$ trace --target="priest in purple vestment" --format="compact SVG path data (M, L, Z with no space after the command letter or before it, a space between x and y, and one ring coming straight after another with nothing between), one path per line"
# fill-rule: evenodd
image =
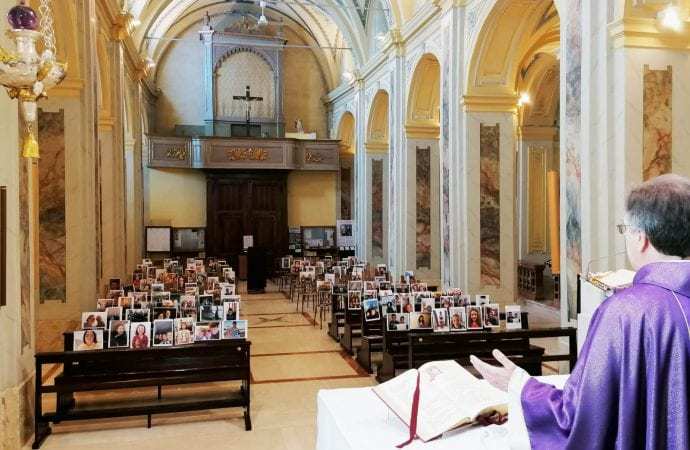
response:
M690 261L684 260L690 256L690 180L676 175L664 175L643 183L632 191L627 198L625 222L617 228L624 235L629 261L637 272L632 287L618 292L603 302L595 312L579 358L562 390L534 379L497 350L493 354L502 366L492 366L472 357L472 364L491 384L508 392L518 406L510 412L509 422L524 424L530 441L525 446L538 449L690 449Z

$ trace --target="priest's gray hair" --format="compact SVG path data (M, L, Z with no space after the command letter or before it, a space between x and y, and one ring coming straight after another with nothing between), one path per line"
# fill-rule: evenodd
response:
M674 174L668 174L659 176L641 184L633 189L627 197L626 206L626 221L630 226L643 232L657 251L669 256L674 256L685 258L690 256L690 179Z

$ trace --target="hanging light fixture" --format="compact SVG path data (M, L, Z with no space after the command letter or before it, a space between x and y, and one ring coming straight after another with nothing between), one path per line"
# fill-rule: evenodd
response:
M66 74L66 63L60 63L56 61L55 39L50 4L50 0L40 0L40 22L37 18L35 11L26 4L26 0L20 0L18 5L10 9L7 18L11 28L7 33L16 46L14 51L4 49L0 46L0 84L6 88L9 96L19 100L21 114L25 125L22 155L27 158L39 158L39 149L34 130L37 117L37 100L45 96L48 90L62 81ZM44 50L39 56L36 47L37 41L42 38Z
M259 4L260 4L261 10L261 14L257 22L259 26L266 26L268 23L267 17L265 16L265 12L266 2L262 0Z

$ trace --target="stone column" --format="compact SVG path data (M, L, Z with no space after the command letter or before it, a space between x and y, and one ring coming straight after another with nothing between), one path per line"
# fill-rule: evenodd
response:
M206 28L199 32L203 42L204 50L204 66L203 70L204 76L204 118L206 125L206 135L211 136L215 135L214 118L215 120L214 99L214 77L213 54L213 36L214 32L212 28Z
M0 148L0 186L6 187L7 208L6 215L7 231L6 246L7 256L6 267L0 267L2 277L6 280L6 305L0 308L0 449L19 449L29 442L33 434L34 376L33 356L35 349L35 304L38 273L37 269L38 201L38 171L37 162L21 158L18 103L2 92L0 96L0 134L2 141ZM12 0L0 0L0 11L6 12L17 3ZM0 36L0 46L6 49L15 49L3 32Z
M354 101L355 109L354 113L355 119L355 142L356 146L354 158L354 185L353 216L357 235L356 255L359 259L366 260L369 253L369 242L367 242L367 225L369 222L369 214L367 202L367 188L369 176L369 172L367 166L367 155L365 146L366 134L366 103L363 79L356 79L355 99Z
M463 213L466 207L466 166L464 162L463 127L460 98L463 92L464 56L463 58L465 6L459 7L453 2L445 2L442 19L444 55L441 70L441 138L440 142L441 174L441 280L444 288L459 287L466 289L467 283L467 272L469 265L466 232L467 227L466 222L468 215Z
M406 249L407 227L406 229L407 207L406 199L407 191L407 148L404 124L406 115L405 80L406 76L405 57L405 47L398 30L390 30L393 43L393 50L389 56L392 69L392 80L389 95L389 193L390 202L388 219L388 263L390 272L397 277L405 271L407 266Z

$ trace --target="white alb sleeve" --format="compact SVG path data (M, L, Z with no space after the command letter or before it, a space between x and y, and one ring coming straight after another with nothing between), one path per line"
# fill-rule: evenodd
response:
M522 409L521 400L521 393L530 376L526 371L519 367L516 367L511 376L508 387L509 407L508 420L506 424L510 436L509 441L511 450L530 450L531 447Z

